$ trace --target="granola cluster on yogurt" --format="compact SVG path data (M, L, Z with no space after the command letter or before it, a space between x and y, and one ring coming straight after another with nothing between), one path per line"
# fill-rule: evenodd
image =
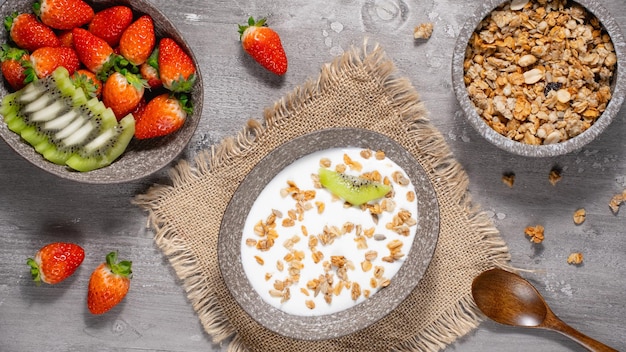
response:
M617 63L617 58L611 39L595 16L578 4L565 0L512 0L492 11L478 26L469 41L464 62L464 79L470 100L474 103L479 116L498 133L513 140L532 145L552 144L565 141L580 134L592 126L601 115L611 98L611 83Z

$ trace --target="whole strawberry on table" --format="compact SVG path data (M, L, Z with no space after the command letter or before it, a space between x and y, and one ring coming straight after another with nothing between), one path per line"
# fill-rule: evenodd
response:
M250 55L253 59L266 69L277 75L282 75L286 73L288 66L288 61L279 34L268 26L265 18L255 21L253 17L249 17L247 25L239 25L239 30L240 38L244 51Z
M6 17L4 22L9 40L1 46L0 57L3 76L6 82L15 92L3 100L0 110L9 129L19 134L47 159L58 164L67 165L79 171L87 171L106 166L115 160L125 149L132 138L139 139L154 138L170 134L180 129L193 109L190 94L196 80L196 68L192 59L174 39L167 37L157 38L152 18L148 15L134 12L129 6L116 5L96 11L89 3L82 0L42 0L33 2L33 12L16 13ZM45 84L48 97L68 97L70 103L55 110L50 109L40 112L46 104L34 104L40 100L30 98L46 97L46 92L36 91L47 79L54 84ZM66 121L60 118L69 110L79 110L89 105L89 118ZM65 90L64 73L57 71L64 67L75 89ZM96 104L86 102L94 98L102 102L106 111L91 108ZM111 111L116 120L110 121ZM55 98L62 103L68 100ZM82 93L74 93L79 87Z
M101 314L105 313L121 302L129 291L132 274L132 262L128 261L118 261L117 256L117 252L110 252L106 257L106 261L102 263L92 272L88 286L87 302L88 308L92 314Z
M62 282L74 273L84 260L85 254L83 248L76 244L72 243L59 242L55 242L46 245L39 250L33 258L28 258L27 263L30 267L33 280L38 284L42 282L53 285Z

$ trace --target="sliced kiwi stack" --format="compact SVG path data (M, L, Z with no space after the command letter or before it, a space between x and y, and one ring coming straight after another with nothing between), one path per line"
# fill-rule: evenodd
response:
M320 168L318 173L320 182L323 187L327 189L333 194L338 197L353 205L358 206L374 200L383 197L392 190L391 186L361 177L338 172L325 168Z
M131 113L118 122L112 110L96 98L89 99L81 88L74 86L69 76L69 72L63 67L59 67L49 76L31 83L20 90L5 96L0 106L0 112L8 128L18 134L46 159L56 164L66 165L72 169L83 172L95 170L109 165L123 153L134 135L135 121Z

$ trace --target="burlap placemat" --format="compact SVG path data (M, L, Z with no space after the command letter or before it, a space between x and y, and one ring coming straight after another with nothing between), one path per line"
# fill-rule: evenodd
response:
M366 44L360 49L354 48L323 68L319 77L304 84L266 110L263 122L253 120L237 135L206 151L199 153L193 162L182 161L170 172L172 185L156 185L145 194L135 197L134 202L149 212L150 223L155 232L155 242L167 257L183 284L204 328L217 344L229 340L229 351L382 351L387 350L410 351L437 351L478 326L482 318L471 297L470 289L473 278L482 271L497 266L506 266L509 259L508 249L488 217L472 204L467 191L468 182L467 175L451 153L442 136L431 124L417 93L408 80L399 76L392 62L378 45L370 46ZM273 333L251 319L231 297L219 271L217 251L218 234L223 213L237 187L251 169L268 153L282 144L304 134L331 127L352 127L365 128L388 136L407 149L419 162L428 174L437 195L440 208L440 235L433 259L425 275L414 291L392 313L364 330L334 340L312 341L293 340Z

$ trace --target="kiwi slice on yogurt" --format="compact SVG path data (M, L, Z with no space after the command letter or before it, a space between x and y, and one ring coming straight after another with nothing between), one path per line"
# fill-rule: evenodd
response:
M66 68L59 67L49 76L31 83L19 91L6 95L0 106L0 111L8 128L18 134L46 159L56 164L66 165L75 170L85 172L108 166L124 152L134 135L135 121L131 113L118 122L112 110L96 98L88 99L83 90L73 85Z
M338 197L353 205L358 206L376 199L383 197L392 190L392 187L379 182L372 181L368 179L361 177L338 172L325 168L320 168L318 173L320 182L323 187L327 189L333 194Z

